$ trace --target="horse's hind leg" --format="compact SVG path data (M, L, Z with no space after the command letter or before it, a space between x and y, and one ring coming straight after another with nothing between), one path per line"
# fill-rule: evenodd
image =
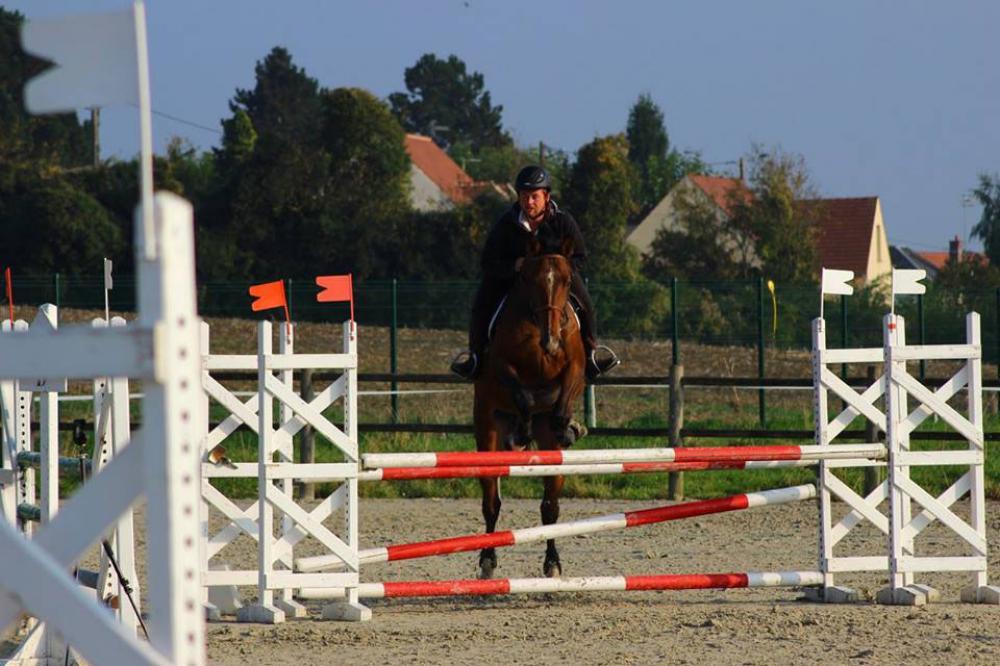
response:
M543 525L549 525L557 522L560 514L559 499L563 485L564 477L560 476L544 477L544 496L541 506L541 516ZM553 538L546 541L546 551L543 566L543 572L546 577L559 577L562 572L560 558Z
M482 512L486 528L486 533L494 533L500 512L501 502L499 487L499 478L480 478L483 498L482 503ZM497 567L497 559L494 547L480 550L478 578L483 579L492 578L493 573Z

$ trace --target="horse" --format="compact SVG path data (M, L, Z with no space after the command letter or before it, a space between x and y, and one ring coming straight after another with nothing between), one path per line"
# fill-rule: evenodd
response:
M534 440L541 451L570 447L580 433L578 424L571 423L573 406L585 387L585 356L579 322L569 298L572 268L569 258L573 249L572 239L564 239L557 253L544 248L536 238L531 240L527 254L498 316L493 335L483 360L484 366L474 388L474 426L477 451L524 450ZM501 507L498 477L480 478L482 490L482 510L486 533L494 533ZM559 517L559 499L564 479L561 475L544 477L544 495L540 507L542 524L555 524ZM546 577L560 577L562 568L554 538L547 541L543 572ZM491 578L497 565L495 549L487 548L480 552L478 578Z

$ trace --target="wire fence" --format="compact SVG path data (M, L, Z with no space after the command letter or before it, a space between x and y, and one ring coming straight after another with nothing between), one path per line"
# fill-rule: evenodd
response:
M602 336L631 340L673 340L674 362L681 353L681 341L710 345L806 350L811 348L810 321L819 315L820 301L816 284L776 285L773 296L762 279L735 281L673 280L663 284L649 281L610 282L593 279L588 281L598 314L598 325ZM465 330L476 285L475 281L439 281L431 282L374 279L355 282L355 317L362 326ZM974 309L982 316L984 359L994 364L1000 357L1000 288L957 295L932 285L925 296L897 298L896 311L908 319L908 338L915 343L951 343L965 338L965 314ZM881 319L890 306L876 291L863 291L858 295L826 300L827 335L831 345L847 347L882 346ZM103 277L55 275L14 277L14 296L16 303L34 305L49 302L61 307L104 309ZM251 317L247 283L204 281L198 284L199 310L204 316ZM348 317L347 304L315 303L317 288L311 279L288 279L286 285L292 317L297 321L340 322ZM135 311L135 280L128 276L115 277L115 287L110 294L110 308L119 311Z

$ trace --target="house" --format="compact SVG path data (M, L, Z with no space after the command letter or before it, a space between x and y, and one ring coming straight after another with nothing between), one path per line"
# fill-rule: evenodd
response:
M411 204L416 210L425 212L447 210L457 205L469 204L482 192L491 190L505 198L510 198L509 189L490 182L475 181L443 150L429 137L416 134L406 134L404 145L411 161Z
M816 241L820 266L854 271L857 280L862 286L890 272L892 267L889 256L889 249L879 198L873 197L816 199L802 202L807 207L818 207L817 214L820 230ZM720 223L727 218L735 204L752 200L753 195L741 179L691 174L682 179L627 236L626 240L642 254L648 253L657 232L664 228L680 228L678 206L683 196L695 204L704 204L715 211Z
M890 273L892 269L886 232L879 197L872 196L855 198L835 198L811 200L808 204L822 206L818 213L819 233L816 240L820 267L852 270L860 287L866 285Z
M938 251L928 251L918 252L904 246L894 246L890 248L893 268L908 269L922 269L926 271L929 279L935 279L939 271L950 261L974 260L984 263L988 263L988 258L981 254L964 250L960 238L956 235L949 243L949 248L948 252Z
M677 229L681 226L678 218L681 201L685 199L696 205L706 205L715 212L720 223L730 214L732 205L740 200L749 201L753 197L741 179L691 174L681 179L653 209L627 234L626 241L637 249L641 255L649 252L658 231L663 228Z

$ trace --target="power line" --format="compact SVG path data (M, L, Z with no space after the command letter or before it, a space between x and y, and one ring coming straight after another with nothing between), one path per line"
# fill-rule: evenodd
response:
M154 109L150 112L154 115L161 117L205 131L221 135L223 132L216 128L210 127L191 121L160 111ZM135 105L130 105L135 108L139 108Z
M152 110L153 114L173 121L219 135L224 134L221 130L203 125L177 117L160 111Z

